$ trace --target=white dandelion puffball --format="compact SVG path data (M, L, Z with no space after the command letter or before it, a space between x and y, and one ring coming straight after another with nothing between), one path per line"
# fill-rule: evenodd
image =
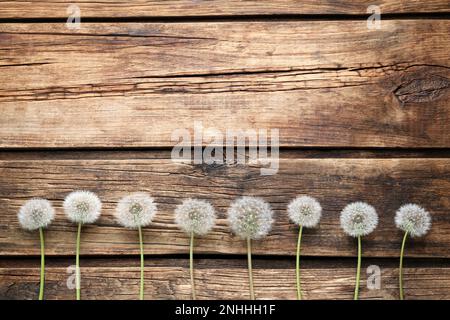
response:
M259 239L267 235L271 229L273 221L273 213L270 204L259 198L246 196L240 198L233 202L228 211L228 218L231 228L235 234L244 239L250 238L251 239Z
M175 221L179 227L183 230L188 234L193 233L197 235L204 235L208 233L213 227L215 223L216 216L215 211L212 205L206 201L195 199L185 199L183 203L177 206L175 210Z
M402 230L409 233L413 237L417 237L424 236L429 230L431 226L431 217L428 211L421 207L415 204L407 204L402 206L397 210L395 218L395 222L397 227Z
M18 215L18 219L20 224L24 229L29 230L34 230L47 227L53 220L55 215L55 211L53 207L49 201L44 199L37 199L28 200L20 209Z
M355 202L348 205L342 210L340 219L341 225L344 231L349 235L354 237L363 236L370 234L377 226L378 222L378 216L375 209L370 205L366 203L362 202Z
M315 198L308 196L299 196L290 202L287 209L289 217L291 221L300 226L311 228L317 226L320 220L322 212L322 208L319 202Z
M73 222L77 223L86 224L95 222L100 216L102 204L99 198L95 193L88 191L76 191L69 194L65 199L63 204L64 210L69 219Z
M150 224L152 220L156 213L157 207L152 197L151 197L145 193L134 193L129 195L122 198L118 203L115 212L115 217L119 224L123 225L125 227L134 229L146 226Z

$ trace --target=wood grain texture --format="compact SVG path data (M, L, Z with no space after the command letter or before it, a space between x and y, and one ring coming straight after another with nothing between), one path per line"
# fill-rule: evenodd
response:
M382 22L382 30L368 30L365 21L284 21L242 22L83 24L81 30L69 30L62 24L0 24L0 84L0 109L0 148L57 147L169 147L175 145L170 136L175 129L192 129L194 121L201 121L205 128L213 127L223 132L227 129L280 129L280 146L387 147L450 147L450 58L448 54L450 43L450 20L387 20Z
M35 197L42 197L50 199L57 209L57 218L46 233L47 255L74 255L76 227L68 222L62 211L62 201L69 192L78 189L87 189L97 192L104 202L103 214L96 225L86 226L82 231L82 255L119 255L123 256L139 253L137 232L117 226L112 214L118 200L128 192L144 191L152 194L157 200L159 211L152 225L144 231L145 248L146 254L171 254L186 253L188 249L188 237L179 231L173 220L173 209L183 198L194 197L207 199L217 208L219 219L212 233L196 242L195 252L207 254L246 254L245 243L232 235L226 222L226 210L235 198L244 195L259 196L270 202L275 212L276 222L267 240L254 242L254 253L260 255L294 255L298 229L289 222L285 210L289 201L299 194L309 194L318 198L325 210L319 229L304 231L303 250L304 256L356 256L356 241L342 233L339 223L339 213L346 204L353 201L366 201L374 205L380 216L379 228L363 241L363 255L370 257L398 257L402 233L394 227L394 212L403 204L411 202L423 205L432 213L433 227L426 237L408 241L406 255L412 257L450 257L450 159L281 159L278 174L271 176L261 176L259 165L196 165L175 163L164 159L129 160L5 160L0 162L0 255L39 255L38 234L22 231L19 227L16 215L19 208L26 200Z
M82 17L138 17L211 16L223 16L293 14L366 14L367 8L375 2L368 0L347 0L341 1L319 0L253 0L249 1L233 0L222 1L216 0L210 0L206 1L198 0L130 1L104 0L100 3L96 1L90 1L76 2L80 9ZM31 18L68 17L67 8L74 1L66 0L51 0L47 1L1 1L0 18ZM383 14L396 13L450 12L450 6L447 0L429 0L425 1L415 0L380 0L376 2Z
M88 300L111 299L137 299L139 290L139 273L138 260L127 260L116 263L100 260L81 261L81 281L82 299ZM248 276L245 260L225 260L210 259L196 261L195 279L198 299L249 299L248 286ZM305 299L331 299L352 300L355 278L355 267L353 262L329 261L315 263L305 260L302 265L302 286ZM145 272L145 293L147 299L190 299L190 285L188 263L187 259L177 259L169 265L164 265L164 261L147 258ZM254 271L255 293L257 299L296 299L296 292L294 261L267 261L254 259ZM406 266L404 270L405 299L450 299L450 268L437 266ZM398 299L398 270L394 262L363 260L360 299ZM39 285L39 262L35 260L34 267L30 260L26 266L19 266L15 263L4 263L0 268L0 299L36 299ZM73 299L75 295L74 291L67 288L67 280L70 275L66 269L72 262L66 261L53 266L51 262L47 267L45 295L46 299ZM366 273L368 265L379 265L381 273L381 289L370 290L367 287L367 277L374 273Z

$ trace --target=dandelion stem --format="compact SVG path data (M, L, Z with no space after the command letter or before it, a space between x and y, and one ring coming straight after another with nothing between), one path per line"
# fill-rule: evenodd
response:
M195 300L196 300L196 295L194 278L194 274L193 257L194 239L194 232L191 232L190 241L190 275L191 281L192 299Z
M251 250L251 239L249 238L247 238L247 247L248 265L249 280L250 294L251 300L255 300L254 290L253 279L252 265Z
M301 289L300 276L300 254L301 244L302 230L303 226L300 226L299 230L297 247L296 260L296 271L297 291L297 299L300 300L302 299Z
M140 251L140 300L144 300L144 250L143 241L142 230L141 226L139 226L138 231L139 235Z
M408 232L405 232L402 243L400 256L399 273L399 284L400 296L400 300L402 300L404 299L403 286L403 263L404 249L406 241L408 234Z
M358 258L357 267L356 282L354 296L354 300L358 300L359 296L360 275L361 267L361 236L358 236Z
M39 228L40 237L41 257L40 279L39 299L39 300L43 300L44 296L44 292L45 274L45 256L44 237L44 233L42 228Z
M77 239L76 242L76 269L75 273L76 279L76 300L80 300L81 296L80 279L80 266L79 261L80 247L81 229L82 225L81 221L78 225Z

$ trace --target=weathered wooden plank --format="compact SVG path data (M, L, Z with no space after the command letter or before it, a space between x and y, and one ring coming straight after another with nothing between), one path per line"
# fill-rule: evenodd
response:
M356 252L356 242L345 235L339 227L339 213L346 204L353 201L366 201L375 206L380 216L380 223L376 232L364 239L364 255L379 257L398 257L402 234L394 226L394 213L403 203L414 202L422 205L432 212L433 224L431 232L424 238L408 242L406 254L412 257L450 257L450 159L281 159L278 174L270 176L261 176L258 165L195 165L175 163L165 159L131 160L5 160L0 162L0 255L39 255L38 234L22 231L17 223L16 213L25 200L35 197L44 197L50 199L57 209L57 219L47 232L47 254L52 255L74 255L76 227L68 223L62 211L62 201L69 192L78 189L87 189L97 192L104 201L103 215L95 226L85 226L83 233L82 255L126 255L139 253L136 232L119 227L115 223L112 213L118 200L128 192L143 191L151 193L158 202L159 211L153 225L144 230L145 249L148 254L162 254L185 253L188 249L188 237L178 230L173 220L173 209L183 198L196 197L210 200L218 210L219 217L218 224L210 235L196 242L196 253L245 254L246 250L245 243L232 235L226 223L226 209L236 197L244 195L260 196L271 203L275 212L276 222L272 232L265 241L254 242L254 254L271 255L294 255L298 230L288 220L285 210L287 203L298 194L309 194L318 198L323 203L324 213L319 229L305 231L302 254L313 256L354 256Z
M201 121L205 128L213 127L224 133L226 129L280 129L280 146L421 147L450 147L450 59L447 49L450 45L450 20L390 20L382 21L382 30L368 30L365 21L282 21L250 22L111 24L84 24L81 30L70 30L61 24L0 24L0 84L0 109L0 147L161 147L174 146L170 136L174 130L186 128L192 131L194 121Z
M82 282L82 299L137 299L139 290L139 260L127 260L112 264L109 260L91 261L81 261ZM246 260L210 260L196 260L195 274L197 297L201 299L249 299ZM305 299L352 299L355 279L355 263L325 260L315 264L305 259L302 264L302 286ZM190 299L190 283L188 261L181 259L166 266L162 260L147 258L146 262L145 275L145 293L147 299ZM254 259L254 278L256 299L296 299L296 291L294 261L271 261ZM405 299L450 299L450 267L420 266L406 266L404 270ZM360 299L398 299L398 270L394 262L378 261L363 261ZM26 266L19 266L15 263L2 263L0 270L0 299L36 299L39 288L39 260L33 266L30 261ZM54 265L49 263L46 269L46 299L74 299L75 293L67 287L67 280L70 275L67 271L70 261ZM379 266L381 271L380 288L369 290L367 284L367 279L373 272L366 273L368 265Z
M368 7L375 2L368 0L347 0L343 1L311 0L294 1L290 0L253 0L249 1L233 0L221 1L217 0L201 1L184 0L158 1L136 1L126 2L114 0L105 0L100 3L95 1L89 1L77 2L83 17L155 17L194 16L226 16L290 14L366 14ZM68 0L50 0L42 1L0 1L2 7L0 11L0 18L59 18L68 16L67 9L72 2ZM376 2L383 14L393 13L450 12L450 6L446 0L429 0L425 1L415 0L381 0Z

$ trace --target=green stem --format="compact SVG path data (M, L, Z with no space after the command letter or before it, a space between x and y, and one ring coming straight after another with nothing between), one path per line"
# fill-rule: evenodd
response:
M191 281L192 299L195 300L196 300L196 295L194 277L194 273L193 258L194 238L194 234L195 233L191 232L190 241L190 275Z
M40 278L40 285L39 296L39 300L43 300L44 296L44 292L45 274L45 256L44 237L44 233L42 228L39 228L40 237L41 255L41 259Z
M358 300L359 296L360 275L361 269L361 236L358 236L358 257L357 268L356 283L354 295L354 300Z
M252 265L251 250L251 239L249 238L247 238L247 250L248 264L249 282L250 290L250 294L251 300L255 300L254 290L253 279Z
M300 254L301 244L302 230L303 226L300 226L299 230L297 247L296 260L296 271L297 291L297 299L300 300L302 299L301 289L300 276Z
M79 261L80 247L81 229L82 225L81 221L78 225L77 239L76 244L76 291L76 300L80 300L81 299L80 276L80 266Z
M402 300L404 299L403 288L403 262L404 250L406 241L408 234L408 232L405 232L402 243L400 256L399 273L399 282L400 296L400 300Z
M138 229L139 233L140 253L140 300L144 300L144 249L143 242L142 229L140 225Z

